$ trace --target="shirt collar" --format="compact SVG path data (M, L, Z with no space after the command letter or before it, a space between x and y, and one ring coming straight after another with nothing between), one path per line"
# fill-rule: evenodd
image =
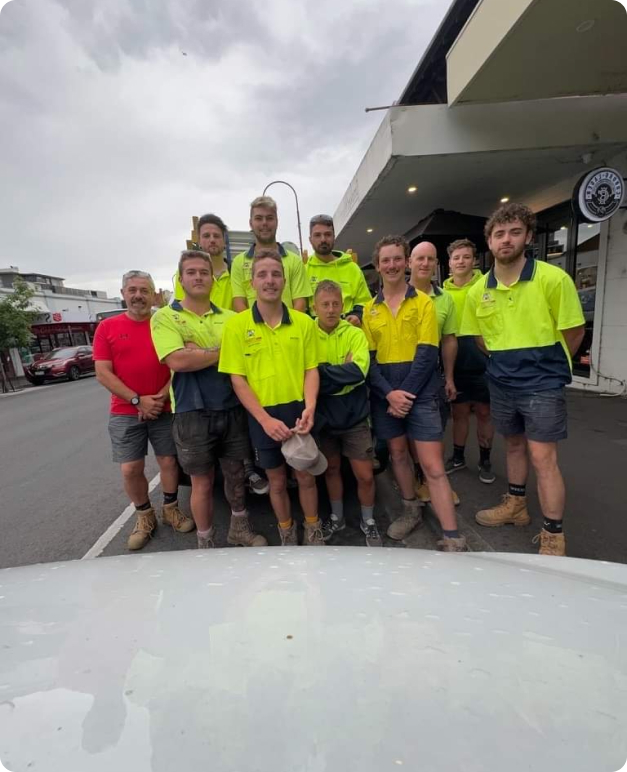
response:
M178 300L174 300L171 305L171 309L178 311L183 311L187 310L180 304L182 303ZM212 303L210 303L210 307L208 313L215 313L217 314L222 313L221 309L216 306Z
M262 316L255 301L252 307L252 314L254 322L258 324L266 323ZM292 323L287 306L282 302L282 317L281 324L290 324Z
M247 258L253 258L255 251L255 246L254 242L246 253ZM286 257L287 252L281 243L278 243L278 251L281 257Z
M411 285L407 284L406 292L405 295L405 299L416 297L416 292L415 288ZM384 302L383 288L381 287L378 292L375 298L375 304L380 304Z
M525 281L531 281L534 279L535 271L535 260L532 258L527 258L524 265L518 280L518 282ZM497 288L498 284L494 271L494 265L488 273L486 283L486 288L491 289Z

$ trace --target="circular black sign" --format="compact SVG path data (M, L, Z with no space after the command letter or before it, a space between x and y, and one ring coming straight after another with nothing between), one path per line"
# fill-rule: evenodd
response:
M622 174L615 169L608 167L601 167L586 174L579 182L574 192L573 203L583 219L589 222L596 223L602 222L613 216L621 206L625 193L625 185Z

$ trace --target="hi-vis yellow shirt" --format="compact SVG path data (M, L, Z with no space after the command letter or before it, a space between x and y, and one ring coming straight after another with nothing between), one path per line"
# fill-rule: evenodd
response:
M311 297L312 293L303 262L299 256L286 250L282 245L278 243L278 250L282 258L285 277L285 285L282 295L282 302L291 309L295 299ZM252 263L255 249L254 245L246 252L242 252L234 258L231 267L231 281L233 297L246 299L250 308L256 299L256 292L252 286Z
M562 331L585 325L585 321L578 293L571 277L562 268L528 258L518 280L508 287L497 280L493 269L479 282L472 287L467 296L461 331L462 335L482 336L489 355L486 374L502 387L524 392L542 391L560 388L571 381L571 359Z
M305 314L283 306L283 316L281 324L274 328L267 325L263 319L255 302L252 307L230 318L225 328L219 363L219 372L244 376L263 408L304 400L304 375L306 370L317 368L318 363L314 321Z

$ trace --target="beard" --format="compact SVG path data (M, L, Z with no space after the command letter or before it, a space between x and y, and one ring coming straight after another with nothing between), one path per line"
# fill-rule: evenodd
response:
M276 231L270 235L264 235L266 234L259 235L255 232L255 237L258 243L265 246L273 246L276 242Z
M495 260L503 265L509 265L516 262L524 253L526 249L526 245L523 245L520 249L512 251L509 255L499 255L498 253L494 254Z
M327 243L321 243L315 250L316 254L323 256L327 256L332 253L333 247L332 243L331 245Z

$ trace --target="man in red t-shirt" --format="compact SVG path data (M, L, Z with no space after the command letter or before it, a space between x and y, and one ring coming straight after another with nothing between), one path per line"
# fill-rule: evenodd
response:
M155 296L154 284L150 274L140 271L130 271L124 275L121 293L127 305L127 312L104 320L97 327L93 343L93 356L98 381L112 393L109 426L114 462L120 463L125 491L136 508L136 525L128 540L128 549L135 550L143 548L157 527L157 518L149 500L148 483L144 470L149 441L159 464L163 498L162 521L180 532L191 532L195 527L192 519L183 515L178 506L178 468L169 401L170 370L159 362L151 339L150 318Z

